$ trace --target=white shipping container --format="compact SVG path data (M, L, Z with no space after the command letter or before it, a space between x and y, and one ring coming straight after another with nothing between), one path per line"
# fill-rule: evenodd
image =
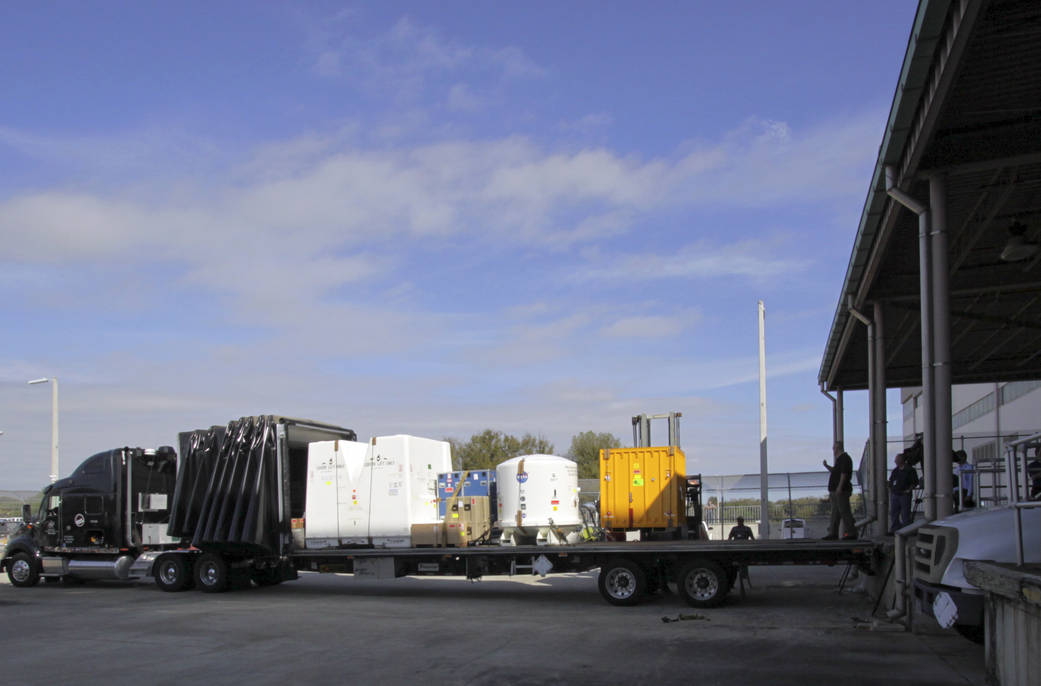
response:
M581 530L582 521L579 509L579 492L577 463L568 459L553 455L538 454L517 457L501 462L496 469L497 493L497 510L499 525L503 530L502 542L507 545L520 543L553 544L565 544L568 535Z
M368 545L369 513L369 503L371 492L371 472L365 468L371 446L366 443L340 441L340 463L338 468L337 491L337 503L339 534L341 545Z
M375 547L411 547L411 528L413 524L432 524L440 521L437 505L437 474L452 471L450 446L447 442L405 435L375 437L371 442L369 459L365 462L372 475L372 496L370 510L370 536Z
M411 547L411 524L430 524L438 522L436 475L451 470L450 446L446 442L404 435L375 437L368 443L333 441L311 443L309 447L305 526L307 548L334 547L338 545L374 545L378 547Z
M366 544L368 540L368 493L367 474L363 467L370 447L367 443L337 440L311 443L308 447L308 471L305 507L305 539L307 548L335 547L342 544Z

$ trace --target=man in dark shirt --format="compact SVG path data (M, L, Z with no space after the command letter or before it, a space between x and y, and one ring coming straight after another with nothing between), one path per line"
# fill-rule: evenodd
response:
M754 540L752 529L745 525L743 517L737 517L737 524L731 530L728 537L728 540Z
M918 474L914 467L907 464L904 456L902 452L895 457L895 466L889 478L889 485L891 490L890 507L891 526L890 531L894 532L911 523L911 502L913 489L918 486L919 482Z
M1027 465L1030 483L1029 500L1041 500L1041 458L1036 458Z
M850 506L850 499L852 492L852 475L853 467L851 457L844 451L842 442L836 442L833 447L834 461L834 466L829 466L826 460L822 462L830 473L828 487L832 508L828 534L822 540L834 540L838 538L840 519L843 527L843 540L855 540L857 537L855 525Z

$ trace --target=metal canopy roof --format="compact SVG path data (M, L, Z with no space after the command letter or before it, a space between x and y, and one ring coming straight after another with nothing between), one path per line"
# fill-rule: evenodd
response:
M921 385L921 362L917 216L886 197L884 168L891 165L898 171L897 185L928 205L930 174L946 175L949 244L952 384L1041 378L1041 252L1020 262L1006 262L999 258L1014 220L1026 226L1024 240L1041 243L1041 3L1036 0L921 0L820 370L819 381L829 389L864 389L868 386L866 328L847 312L850 300L859 308L878 302L883 304L887 387Z

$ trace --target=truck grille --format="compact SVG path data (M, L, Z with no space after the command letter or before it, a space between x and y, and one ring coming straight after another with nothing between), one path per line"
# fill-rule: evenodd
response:
M957 549L957 530L949 527L923 526L918 530L915 547L914 562L915 577L927 582L938 584L947 568Z

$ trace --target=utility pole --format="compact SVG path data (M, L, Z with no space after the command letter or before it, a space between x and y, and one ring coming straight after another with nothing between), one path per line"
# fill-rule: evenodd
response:
M766 384L765 339L765 307L763 301L759 299L758 306L759 379L760 437L760 508L761 510L759 539L769 539L770 531L768 505L768 476L767 437Z
M51 469L50 478L51 484L58 480L59 472L59 387L57 377L43 378L28 381L29 386L51 382L52 386L52 429L51 452Z

